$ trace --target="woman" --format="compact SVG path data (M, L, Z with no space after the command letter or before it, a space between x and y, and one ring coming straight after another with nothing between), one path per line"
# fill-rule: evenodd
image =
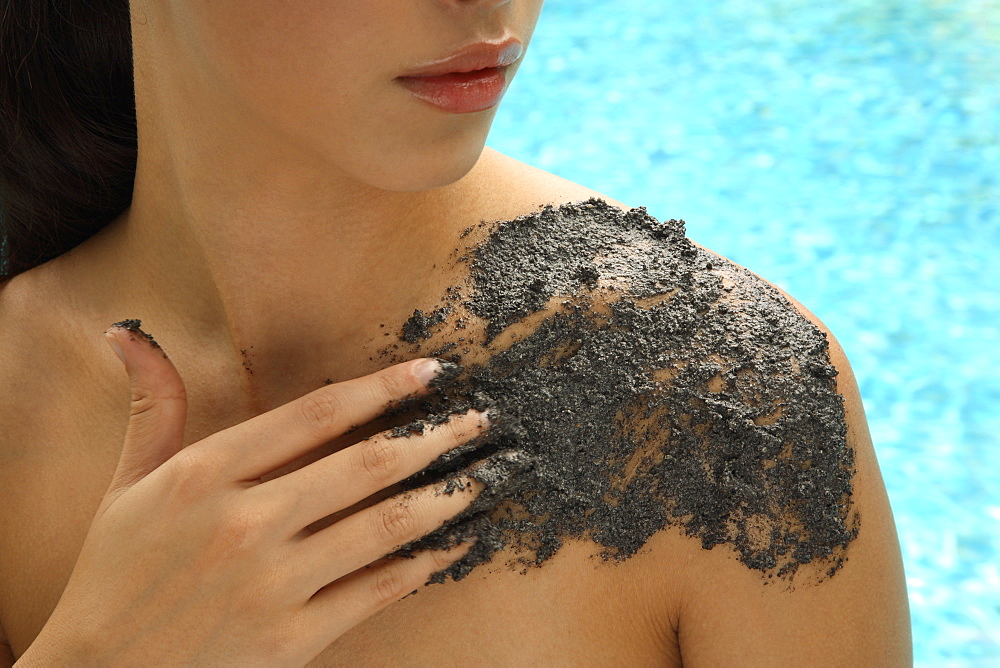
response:
M833 426L845 434L836 470L845 486L826 505L841 524L824 557L799 557L809 526L782 529L791 542L763 561L762 533L720 521L714 535L678 519L627 544L611 536L616 522L564 535L537 568L511 568L500 543L488 564L394 603L471 548L417 552L417 560L379 559L461 512L483 485L466 480L456 494L425 486L403 502L362 500L481 433L477 415L459 416L402 442L386 437L386 405L424 390L413 361L462 342L463 363L490 369L500 345L481 301L468 301L461 319L439 303L453 285L499 285L507 272L542 271L544 262L467 266L454 257L501 234L479 221L510 221L540 209L596 197L618 210L568 208L533 222L601 219L622 227L630 207L483 147L497 102L525 56L542 0L353 0L335 3L187 2L75 3L72 9L7 2L3 14L7 72L5 118L8 277L2 292L3 437L0 617L10 661L125 663L424 664L432 662L503 664L906 664L909 631L898 543L848 360L830 335L828 381L845 400ZM616 256L583 267L563 303L587 294L595 314L633 279ZM768 285L713 254L657 298L680 304L711 276L720 285ZM792 388L770 413L724 426L736 435L718 444L727 462L741 429L763 431L810 397ZM629 473L657 484L672 472L655 430ZM512 317L501 345L518 346L552 321L539 304ZM167 360L129 323L107 330L129 372L96 336L113 322L137 315L170 354ZM697 393L722 393L741 373L722 350L700 351L734 373L704 379ZM815 494L778 485L750 493L808 506ZM130 64L133 68L138 153L133 173L129 151ZM767 584L776 560L798 568L796 586ZM769 321L775 336L787 315L826 328L796 302ZM686 309L713 322L739 305ZM501 396L497 427L505 412L542 410ZM681 442L702 426L680 420L669 434ZM669 261L704 260L710 252L686 247ZM557 367L570 352L561 349L528 368ZM551 413L566 413L571 392L554 393ZM531 244L555 243L560 228L548 225ZM594 561L598 542L628 558ZM638 246L622 242L613 253L638 260ZM488 337L434 330L443 321ZM396 463L371 480L356 472L381 469L386 457ZM655 330L631 329L633 339L658 340ZM633 226L660 235L641 215L631 215ZM672 384L684 359L657 380ZM688 409L664 401L660 417ZM539 513L529 513L524 533L540 525ZM795 459L800 471L819 470L809 459ZM602 515L597 500L578 515Z

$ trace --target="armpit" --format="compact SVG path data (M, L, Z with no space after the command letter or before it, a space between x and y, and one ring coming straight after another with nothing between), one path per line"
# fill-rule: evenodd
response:
M449 454L411 483L425 484L430 476L447 476L488 455L491 463L475 474L494 481L503 472L513 473L456 526L447 527L411 547L440 546L475 533L480 539L470 556L448 572L457 579L504 547L517 551L521 564L541 564L569 538L587 538L600 545L604 558L628 559L657 531L676 524L708 549L726 543L744 564L769 576L791 576L802 564L819 563L830 576L840 567L847 544L858 534L859 518L851 509L852 450L847 445L843 401L836 388L825 335L763 279L688 242L681 221L659 222L640 208L625 213L596 198L503 222L461 260L469 262L469 282L451 289L433 314L415 313L400 339L413 343L439 334L450 343L436 353L463 365L439 385L440 394L421 406L432 415L492 404L499 412L493 428L480 440ZM485 359L469 362L476 348L490 351ZM481 323L477 340L469 323Z

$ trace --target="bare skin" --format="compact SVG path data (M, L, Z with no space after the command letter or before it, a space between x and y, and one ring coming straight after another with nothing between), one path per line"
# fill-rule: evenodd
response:
M127 415L127 379L100 335L115 320L138 316L169 353L188 387L189 410L183 442L192 443L312 391L328 378L338 382L378 370L370 358L386 327L396 330L418 304L431 303L456 278L439 271L464 228L483 219L505 220L553 204L598 196L627 210L629 206L481 147L493 112L453 116L426 107L392 88L392 78L416 61L448 53L471 36L493 36L506 27L527 44L541 2L358 2L323 9L271 7L271 3L133 3L141 148L134 204L119 220L75 250L10 282L0 292L0 372L6 388L0 407L4 436L0 449L0 621L12 660L29 647L55 607L118 459ZM904 665L909 661L909 627L898 542L850 366L834 340L832 350L840 390L847 400L850 444L858 454L855 499L865 525L842 571L821 585L787 590L765 584L723 548L708 551L671 529L656 535L638 555L616 566L591 559L593 544L571 543L540 569L523 574L490 564L458 583L430 586L361 623L325 650L312 664L423 665L430 663L649 665L705 664ZM289 468L293 469L345 446L337 440ZM317 85L325 72L360 71L365 74ZM358 47L331 49L335 29ZM397 48L363 50L374 34ZM260 68L254 58L284 60L284 65ZM339 63L322 63L316 49ZM344 101L335 91L356 91Z
M837 385L848 400L850 443L859 456L854 498L864 518L864 530L848 551L849 561L835 577L817 586L801 585L791 592L766 584L724 548L703 551L697 542L670 530L656 534L639 554L620 565L591 559L592 544L571 543L540 569L523 574L493 565L474 571L466 580L428 587L356 627L319 656L313 665L338 665L354 660L376 665L420 665L432 661L457 662L457 652L474 651L485 661L502 665L534 660L577 665L617 663L669 665L736 662L804 661L820 666L885 657L884 665L906 665L909 648L908 622L898 545L855 385L842 350L833 345L834 364L841 370ZM87 296L69 287L87 276L61 273L69 264L56 261L26 280L5 288L3 321L19 325L4 330L4 377L21 389L6 396L2 424L15 426L4 443L5 465L0 469L5 515L0 598L4 628L15 658L32 642L58 600L92 516L116 463L124 426L126 385L117 361L97 335L109 320L120 314L100 290ZM181 332L156 331L157 338L171 353L191 392L186 443L252 417L258 410L236 380L251 378L238 355L228 360L210 357ZM596 193L488 152L481 163L495 165L491 178L504 178L517 191L522 214L534 209L538 201L573 202ZM317 369L303 385L284 389L290 394L305 393L337 368L319 360ZM344 353L365 361L385 330L370 321L363 326L373 344ZM508 197L482 209L501 219L513 217ZM289 470L344 446L335 440ZM33 306L42 298L58 304L41 317ZM483 633L482 619L491 619L489 633ZM59 388L59 403L52 403L53 388ZM455 224L456 235L472 219ZM403 316L386 326L400 326ZM438 295L429 288L426 301Z

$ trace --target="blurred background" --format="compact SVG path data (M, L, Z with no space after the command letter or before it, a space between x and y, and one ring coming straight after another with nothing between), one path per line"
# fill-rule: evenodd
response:
M798 0L709 0L705 2L651 2L644 0L548 0L525 62L500 107L488 144L508 155L647 210L658 219L683 218L690 238L781 286L819 316L842 342L856 374L902 542L911 610L917 666L1000 666L1000 223L1000 0L841 0L829 4Z

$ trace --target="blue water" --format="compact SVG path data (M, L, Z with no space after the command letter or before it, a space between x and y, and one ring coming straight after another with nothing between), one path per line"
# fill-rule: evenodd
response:
M488 144L504 153L604 193L662 219L684 218L691 238L775 282L805 304L830 327L847 352L858 379L903 547L913 627L917 666L1000 666L1000 311L1000 0L716 0L712 2L650 2L646 0L548 0L526 59L500 108Z

